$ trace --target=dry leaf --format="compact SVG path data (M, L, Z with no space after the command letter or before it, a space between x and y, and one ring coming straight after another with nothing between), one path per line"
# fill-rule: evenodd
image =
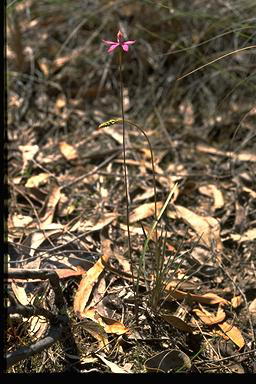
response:
M12 280L11 287L13 292L15 296L19 302L20 304L25 306L30 304L29 300L24 287L22 286L17 285L14 280Z
M168 373L172 370L176 370L180 368L188 370L191 368L191 362L189 357L183 352L179 350L173 350L166 350L147 359L144 364L147 371L154 372L164 372Z
M222 151L210 146L200 144L196 146L196 148L197 150L202 152L209 153L214 155L228 157L236 159L240 161L248 161L255 162L256 160L256 156L254 153L244 152L240 152Z
M49 63L48 59L47 59L43 57L42 58L38 58L37 62L39 66L40 69L46 78L49 76Z
M45 332L48 327L48 322L45 317L39 316L33 316L29 317L28 322L29 326L27 328L28 333L30 336L32 340L36 340L40 338ZM32 300L29 300L24 287L16 284L16 278L15 281L13 279L11 284L12 290L19 303L24 306L32 304L36 296L34 296ZM24 282L24 280L21 281Z
M103 321L105 322L104 328L107 333L113 333L119 335L121 335L128 332L130 330L125 325L118 321L114 319L103 316L101 316Z
M87 273L82 279L79 286L74 299L74 310L77 315L81 315L85 308L87 304L94 285L97 281L104 268L104 267L100 259L94 264L94 266L87 271Z
M256 297L250 304L248 308L250 314L256 316Z
M183 219L198 235L205 244L210 248L211 248L213 240L217 250L222 250L222 244L220 236L220 224L215 218L208 216L203 217L180 205L175 206L176 213L176 217ZM173 217L173 212L168 212L168 217Z
M161 229L156 230L155 228L152 232L152 227L151 227L147 225L143 225L144 230L147 236L147 238L150 238L150 240L154 241L154 242L162 236L162 238L169 238L172 236L172 232L166 231L167 230L162 231ZM166 243L166 248L169 247L168 243ZM174 251L174 248L173 249Z
M239 349L243 348L243 347L245 344L244 338L238 328L226 322L223 323L218 325L221 329L229 338L231 340L239 347Z
M254 228L247 230L243 235L237 234L231 234L230 236L233 240L239 242L237 243L241 243L245 241L252 241L256 239L256 228Z
M23 161L26 165L28 161L32 160L37 153L39 149L39 146L37 145L21 145L17 147L19 148L18 149L22 151L22 152Z
M170 283L166 286L165 291L168 295L164 300L171 301L174 299L178 300L182 300L185 299L188 301L193 302L193 301L202 303L207 304L224 304L226 305L230 303L226 300L213 293L208 293L200 295L201 294L194 294L186 292L184 292L174 288L173 287L172 283Z
M78 154L75 148L69 144L68 145L65 141L61 141L59 144L59 148L61 153L68 161L72 160L76 160L78 158Z
M100 217L96 223L90 220L78 221L70 228L69 227L69 231L74 231L79 230L80 232L89 231L96 231L100 230L112 222L118 217L118 213L112 212L108 213L106 213Z
M74 299L74 312L79 316L81 316L86 307L87 304L94 285L97 282L100 275L104 269L104 264L103 266L102 262L100 258L93 266L93 267L88 270L86 275L82 279L79 286ZM102 258L106 263L112 253L110 247L110 240L106 239L102 241L103 254Z
M62 94L58 96L56 101L55 106L57 111L61 110L62 108L66 106L66 98L64 94Z
M104 324L101 318L101 316L98 312L95 306L88 306L88 307L84 309L83 313L81 315L82 318L85 318L90 319L99 324L104 328Z
M143 220L144 219L154 215L155 213L155 204L153 203L146 203L142 205L141 205L133 210L130 215L129 218L130 223L132 223ZM164 204L160 201L158 202L157 203L157 215L159 215L161 209L163 205Z
M95 339L99 341L99 348L106 348L108 344L108 337L103 327L99 324L89 319L83 319L82 321L77 324L80 326L86 331L92 335Z
M33 176L28 179L24 187L31 188L37 187L46 183L50 176L48 173L40 173L37 175Z
M135 235L142 235L142 237L144 233L142 228L140 227L136 227L131 225L130 228L130 234ZM121 230L125 232L127 235L127 225L120 222L119 225Z
M60 187L56 186L54 186L51 191L50 194L46 207L46 211L44 215L40 220L42 225L42 226L40 227L45 229L48 225L52 223L53 218L55 211L55 209L58 203L61 196L61 191Z
M62 229L62 224L52 223L47 225L45 225L45 228L41 230L37 230L30 234L28 236L25 240L24 246L25 245L29 244L29 254L32 258L37 249L45 240L49 240L49 239L52 235L60 233L62 234L62 231L59 230ZM24 268L33 268L32 266L33 264L36 260L29 261L29 258L28 261L23 264Z
M217 324L221 322L225 319L226 315L223 309L219 306L216 316L208 311L201 306L200 305L201 310L199 309L194 309L193 312L200 318L202 322L208 325L212 325Z
M121 145L123 144L123 136L122 132L118 127L118 125L113 126L109 126L101 129L100 132L103 133L110 135L115 141Z
M29 161L31 161L37 153L39 149L39 146L37 145L22 145L18 146L18 149L22 151L23 164L21 173L23 173L25 170Z
M212 184L208 184L210 185L207 185L199 187L199 191L203 194L214 199L214 210L221 208L224 206L224 200L222 192L214 185Z
M96 356L98 356L111 370L111 372L116 373L129 373L118 366L118 365L112 362L111 362L99 354L96 354Z
M236 296L231 299L231 304L233 308L238 308L241 304L243 300L241 295L237 296Z
M59 278L62 279L69 277L74 276L86 275L86 271L81 267L80 268L78 265L77 270L67 269L69 268L63 269L65 268L58 269L54 269L54 272L56 272Z
M145 192L141 194L136 196L133 200L133 202L146 200L154 196L154 188L148 188Z
M33 222L33 218L30 216L24 216L21 214L13 214L15 215L11 216L8 224L8 228L11 229L13 227L21 227L23 228L27 226L32 222Z
M32 258L34 255L34 254L39 246L47 239L47 235L43 232L39 231L37 231L31 234L31 247L29 251L29 254ZM57 233L60 231L56 230L58 231L53 231L53 233ZM29 239L28 237L27 239Z
M84 50L84 46L83 46L76 49L73 49L71 53L68 55L63 56L59 56L54 60L52 64L53 68L54 71L58 69L70 61L73 60L81 55Z
M182 331L192 333L195 329L196 327L191 324L191 325L180 318L176 316L163 314L164 315L161 315L162 318L174 327Z
M247 187L243 187L243 189L244 191L249 193L252 198L256 199L256 192L253 190Z

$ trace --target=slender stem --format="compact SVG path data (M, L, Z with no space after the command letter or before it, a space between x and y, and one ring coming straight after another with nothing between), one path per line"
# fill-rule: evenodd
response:
M125 136L125 122L124 113L123 92L123 88L122 67L122 52L120 48L119 50L119 65L120 87L120 93L121 113L122 117L123 135L123 151L124 173L124 182L125 186L126 204L126 218L127 222L128 244L128 250L131 267L131 270L133 286L134 292L136 292L136 289L134 275L134 271L132 259L131 244L130 228L129 215L129 202L128 189L127 176L126 157ZM136 305L136 312L135 310L136 319L138 318L138 314L137 307Z
M157 220L157 210L156 191L156 181L155 176L154 159L153 152L151 144L149 139L147 135L143 129L141 127L134 123L130 121L125 119L124 121L131 125L136 127L144 136L146 139L147 140L150 152L151 163L152 169L153 180L154 198L154 217L156 222ZM149 238L151 235L150 233L150 235Z

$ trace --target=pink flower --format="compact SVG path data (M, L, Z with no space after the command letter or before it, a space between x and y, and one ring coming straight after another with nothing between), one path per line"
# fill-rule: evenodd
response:
M119 31L117 34L117 40L116 42L110 41L102 40L106 45L110 45L109 49L108 50L109 53L113 52L118 46L121 46L124 51L127 52L128 52L129 46L135 43L135 41L123 41L123 36L120 30Z

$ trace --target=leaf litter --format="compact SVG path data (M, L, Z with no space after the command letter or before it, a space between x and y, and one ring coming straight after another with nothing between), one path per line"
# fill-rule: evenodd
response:
M139 286L139 326L134 323L134 293L132 288L131 265L127 255L127 227L124 222L125 206L123 183L122 136L121 125L106 127L96 132L96 127L111 114L119 115L119 104L109 91L112 86L106 79L107 65L104 72L99 64L90 63L90 73L86 71L87 61L82 66L86 81L79 75L85 50L84 41L77 35L78 47L67 45L64 52L59 51L61 44L55 38L49 50L46 38L36 40L38 51L46 49L48 54L37 58L38 69L44 80L31 73L28 84L20 72L19 81L11 82L10 93L10 157L9 168L10 190L8 220L8 239L11 251L8 260L8 268L54 270L61 280L63 291L68 299L74 333L81 350L81 361L101 362L110 372L128 372L123 367L132 363L130 372L135 371L137 360L143 360L138 371L204 370L208 364L212 364L211 355L205 350L206 363L196 355L202 344L198 343L198 336L205 338L217 348L216 342L231 340L239 354L249 353L254 341L253 330L255 323L255 265L253 257L255 248L255 183L253 139L250 121L242 121L230 147L231 129L228 124L218 131L217 123L210 116L199 125L195 121L198 112L195 102L183 96L178 108L171 104L164 111L161 127L155 111L149 107L146 87L137 104L127 87L127 115L132 111L142 120L154 149L157 190L157 211L158 215L175 181L180 181L175 195L163 214L159 228L152 235L145 258L146 271ZM150 154L146 141L131 129L127 134L127 167L129 175L130 217L134 265L137 266L143 244L150 231L155 214ZM28 304L38 288L44 289L41 279L8 279L9 289L24 306ZM165 284L156 308L150 309L150 295L159 253L155 252L160 238L163 267L168 266ZM56 28L62 37L68 24L60 22L53 27L42 12L33 19L34 24L24 24L23 28L43 28L48 38ZM248 107L239 104L220 113L219 119L233 123L232 111ZM130 62L131 84L138 81L138 73ZM40 326L33 324L36 338L41 339ZM107 163L103 163L112 151L116 156ZM177 308L186 307L185 317L177 312ZM168 145L162 132L166 132L172 140ZM214 106L214 96L209 89L208 96ZM129 6L125 12L132 15L133 5ZM100 39L100 32L96 28L94 38ZM28 89L33 90L34 108ZM228 140L222 137L223 131L230 135ZM103 231L107 240L100 240ZM32 37L31 46L36 43ZM32 336L32 328L27 332ZM224 355L219 353L220 361Z

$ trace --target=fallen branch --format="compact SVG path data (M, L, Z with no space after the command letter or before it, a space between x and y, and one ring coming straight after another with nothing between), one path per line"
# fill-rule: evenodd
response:
M47 335L40 340L27 347L22 347L12 352L6 354L6 363L7 369L13 365L32 356L41 352L52 345L57 341L60 340L67 357L66 358L68 362L71 359L67 355L74 355L78 357L72 360L73 364L79 362L79 352L73 336L70 324L70 320L66 310L66 306L62 291L60 284L59 278L56 272L51 270L39 270L11 268L4 274L5 278L14 279L37 279L46 280L48 279L54 292L54 303L57 309L57 314L53 314L47 309L40 307L35 307L31 305L26 305L24 306L16 303L7 309L7 315L15 314L16 313L28 318L34 316L43 316L48 319L50 324Z
M58 325L59 326L54 326L50 327L49 331L47 336L28 347L23 347L13 352L7 353L6 356L6 367L7 369L11 367L13 365L34 355L39 353L48 348L52 345L59 339L61 338L63 330L63 327Z

